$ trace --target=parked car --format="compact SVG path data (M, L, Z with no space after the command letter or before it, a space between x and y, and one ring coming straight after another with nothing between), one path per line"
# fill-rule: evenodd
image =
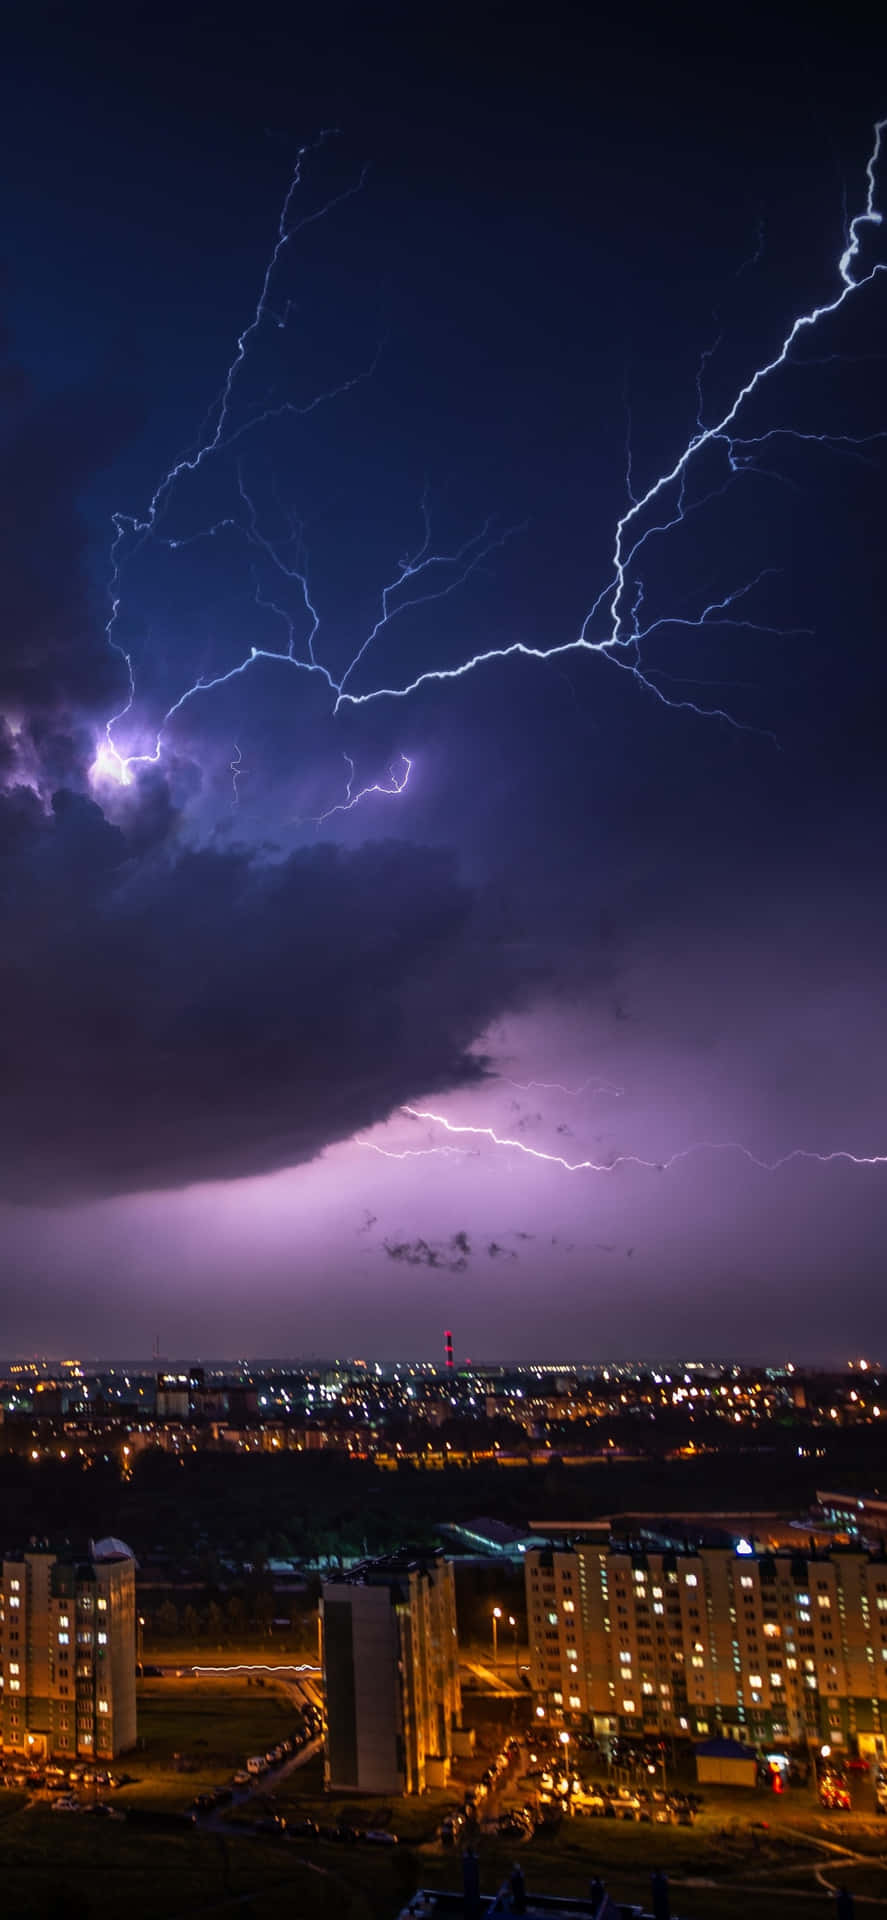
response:
M638 1820L640 1816L640 1801L638 1795L626 1787L615 1788L610 1797L609 1804L614 1817L625 1820Z
M53 1813L78 1813L81 1805L74 1794L63 1794L53 1801L51 1809Z
M363 1840L368 1843L385 1846L394 1846L400 1844L398 1835L387 1830L369 1829L364 1832L362 1836Z
M604 1794L596 1787L590 1786L582 1789L580 1793L574 1795L572 1802L575 1813L590 1817L602 1817L606 1812L607 1803Z
M819 1783L819 1802L823 1809L831 1811L850 1811L852 1803L848 1784L844 1775L836 1771L822 1774Z

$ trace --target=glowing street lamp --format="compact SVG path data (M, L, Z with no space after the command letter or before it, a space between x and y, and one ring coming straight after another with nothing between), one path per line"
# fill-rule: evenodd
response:
M502 1611L501 1607L495 1606L492 1611L493 1663L497 1666L498 1658L498 1626L502 1616Z
M559 1735L559 1739L564 1749L564 1763L566 1771L567 1787L567 1801L569 1813L572 1817L573 1811L572 1786L572 1778L569 1753L570 1735L566 1729L562 1729Z

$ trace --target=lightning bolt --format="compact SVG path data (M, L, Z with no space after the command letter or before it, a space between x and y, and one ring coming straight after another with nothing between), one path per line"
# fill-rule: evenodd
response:
M843 1148L824 1152L803 1148L794 1148L773 1160L765 1160L744 1144L733 1141L695 1142L662 1159L652 1159L633 1153L620 1153L601 1163L589 1159L573 1162L562 1156L529 1145L525 1141L499 1135L493 1128L452 1122L440 1114L403 1104L401 1111L416 1119L440 1126L450 1135L466 1135L487 1139L497 1148L512 1149L538 1161L555 1165L568 1173L589 1172L609 1175L622 1166L634 1166L650 1171L667 1172L686 1159L705 1153L738 1154L760 1170L773 1173L796 1161L808 1161L823 1165L845 1162L860 1168L887 1166L887 1155L857 1155Z
M423 537L416 551L406 554L381 592L378 615L338 677L319 659L315 644L320 622L310 596L305 564L287 565L274 542L265 537L239 475L246 520L225 518L196 538L234 529L288 580L298 583L311 631L298 648L293 618L256 589L256 606L281 617L289 628L285 650L252 644L232 669L189 685L163 715L151 752L126 755L116 745L115 730L132 711L136 693L132 653L117 636L124 565L156 533L179 479L197 474L214 456L237 446L259 425L284 415L304 417L373 376L381 348L366 367L301 404L288 400L235 420L234 401L239 375L264 323L285 327L290 310L271 307L273 280L284 254L298 234L364 188L366 172L321 205L293 214L307 162L329 135L299 149L252 318L237 337L235 351L195 449L178 459L159 480L143 518L114 513L106 637L126 666L126 702L107 722L93 772L129 784L134 765L158 761L167 727L189 702L247 673L258 661L280 663L324 680L336 715L343 704L359 707L380 699L405 699L428 685L456 682L486 665L519 658L545 662L574 651L601 656L623 671L664 706L741 726L727 709L669 695L659 683L659 670L644 666L644 643L661 629L726 627L759 633L784 632L748 617L742 603L764 576L735 587L691 616L663 614L642 624L644 588L637 564L650 541L664 538L744 474L765 475L754 454L784 437L855 453L887 432L858 437L803 433L778 425L757 436L740 433L740 418L748 403L779 371L798 364L793 352L887 270L883 261L863 269L862 248L866 233L883 225L876 191L887 118L877 121L867 166L865 204L846 226L835 297L797 315L773 355L749 374L718 421L703 425L701 376L713 348L705 349L698 373L695 430L677 458L642 492L635 490L628 449L625 510L616 520L609 577L574 635L543 646L518 640L479 651L453 666L425 669L403 685L374 685L356 692L350 684L382 633L407 610L454 593L517 529L498 529L492 519L461 545L440 552L433 546L427 496L422 501ZM688 481L706 450L716 450L726 465L725 479L700 498L688 499ZM351 808L351 795L326 815Z
M477 1157L478 1150L446 1146L431 1146L417 1149L392 1150L361 1137L355 1137L353 1143L361 1148L372 1151L387 1159L402 1161L419 1157Z
M338 813L346 813L354 809L362 800L371 795L399 795L406 791L413 763L405 754L399 755L403 768L399 777L393 765L389 770L392 785L386 786L376 782L361 789L356 794L352 791L355 768L353 759L345 753L344 758L349 770L346 786L346 797L344 801L333 806L316 818L315 824L319 826Z
M358 706L380 698L405 698L428 684L456 681L488 663L517 658L548 660L577 650L604 656L631 675L664 705L737 724L724 709L702 708L690 700L670 700L643 669L639 645L656 628L673 624L701 626L709 623L709 608L693 620L675 622L664 616L644 631L638 627L636 612L639 602L631 599L632 566L650 539L684 522L688 510L685 495L688 472L703 450L712 446L725 450L730 474L735 475L742 467L734 448L754 443L739 440L733 430L745 405L774 374L788 365L795 345L834 316L854 296L887 270L885 263L877 262L866 272L858 273L863 229L882 225L882 215L876 204L876 176L887 118L876 122L873 147L866 167L867 195L864 209L849 222L847 245L838 262L840 290L833 299L797 316L773 356L749 375L720 419L707 428L701 425L701 371L696 391L700 402L697 430L674 462L641 494L634 494L629 465L626 489L630 504L616 523L610 580L589 609L577 636L548 646L531 646L520 640L478 652L456 666L426 670L401 687L380 686L359 694L339 691L337 706L344 700ZM645 526L643 517L676 495L668 520ZM723 624L733 624L728 611L749 588L745 585L726 595L717 605L727 616ZM600 638L591 638L592 624L606 602L607 629ZM830 435L813 436L828 445Z
M233 798L232 803L235 807L239 805L238 782L241 769L242 757L240 747L235 742L234 751L235 758L233 758L229 766L232 776L232 782Z

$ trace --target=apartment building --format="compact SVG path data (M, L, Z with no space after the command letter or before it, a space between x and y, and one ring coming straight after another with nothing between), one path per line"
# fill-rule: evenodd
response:
M443 1556L404 1553L369 1562L323 1582L321 1605L322 1654L326 1697L325 1781L331 1790L390 1794L421 1792L429 1786L446 1784L461 1708L453 1567Z
M532 1685L537 1706L552 1719L591 1725L596 1732L660 1732L703 1736L718 1732L759 1741L827 1743L871 1753L887 1750L887 1559L842 1549L819 1556L754 1552L744 1541L738 1546L701 1547L695 1551L633 1551L613 1544L591 1543L539 1549L525 1556Z
M89 1558L75 1561L38 1546L3 1560L0 1582L0 1746L28 1757L107 1761L136 1745L135 1642L135 1567L132 1555L122 1542L110 1539L91 1546Z

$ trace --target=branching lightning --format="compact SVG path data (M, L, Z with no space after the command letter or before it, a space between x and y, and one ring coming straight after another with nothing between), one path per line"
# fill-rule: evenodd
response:
M240 447L256 427L281 416L304 417L373 376L381 348L364 367L302 403L287 400L236 420L233 403L240 373L264 326L286 327L292 302L274 299L275 276L295 237L363 189L366 171L321 205L295 213L308 159L325 143L326 134L299 150L253 314L238 336L235 351L195 449L178 459L158 481L143 517L114 513L107 640L125 664L127 685L125 703L108 719L92 772L128 785L135 765L158 762L168 726L189 702L243 676L258 662L280 663L321 679L330 694L334 715L345 704L358 708L378 699L405 699L428 685L456 682L485 665L521 657L545 662L574 651L600 655L625 672L664 706L741 725L727 709L672 696L659 683L668 676L645 664L643 644L662 629L727 627L760 633L783 632L754 619L743 604L763 577L737 585L693 614L665 613L643 620L644 585L637 566L647 543L665 537L744 474L768 472L755 463L760 450L783 439L817 444L861 458L861 448L887 436L887 430L860 437L802 432L778 424L756 435L740 432L740 418L752 397L780 370L797 365L793 351L887 270L887 262L862 266L863 238L883 223L877 200L877 179L887 118L877 122L867 166L865 207L847 223L838 268L839 289L833 298L796 316L774 355L750 373L718 421L703 425L702 376L714 346L705 349L698 371L696 428L678 457L641 493L634 483L628 449L625 484L628 504L616 521L609 578L587 611L577 633L543 646L519 639L476 652L454 665L424 668L402 685L375 684L357 691L352 684L382 633L411 608L450 597L514 531L487 520L478 532L450 550L434 547L427 497L422 500L423 537L417 549L404 555L380 593L377 616L338 675L322 662L317 645L321 621L310 594L306 561L298 540L294 565L262 530L239 471L238 482L245 517L229 516L184 541L164 538L169 549L226 531L243 538L283 577L300 588L308 632L299 643L293 617L256 587L256 607L279 616L287 626L287 644L282 650L251 643L236 666L210 677L200 676L180 694L163 715L151 751L127 754L116 743L116 730L132 712L137 692L132 653L117 635L125 565L145 543L157 537L179 479L196 474L217 455ZM688 499L688 476L705 451L719 453L726 465L724 479L699 498ZM404 779L352 793L350 778L345 800L320 818L347 811L373 792L403 792L411 765L403 754Z
M876 123L873 148L866 167L867 193L865 208L849 222L847 244L837 266L842 287L833 299L797 316L774 356L750 374L721 418L707 428L701 421L701 371L696 385L699 408L698 428L676 460L641 495L634 492L629 459L626 482L629 506L616 523L611 577L587 613L577 636L543 648L517 641L480 652L453 667L426 670L402 687L377 687L360 694L339 691L337 705L344 700L358 706L380 698L405 698L428 684L459 680L485 663L520 657L544 660L569 652L582 651L604 655L634 678L663 704L736 723L725 710L698 707L695 702L670 700L644 670L640 654L641 642L656 628L676 624L704 626L713 610L707 607L693 620L676 622L665 615L643 630L638 625L637 581L631 569L651 536L666 534L685 519L688 510L685 495L688 470L705 447L723 448L731 477L749 464L748 449L763 441L740 438L733 430L746 403L773 374L788 365L795 344L836 314L854 294L871 285L887 268L881 261L858 276L862 229L882 225L882 215L876 204L876 176L887 118ZM664 523L644 526L644 516L674 494L674 505ZM729 593L716 605L726 616L724 624L734 624L728 611L749 588L746 584ZM800 441L815 438L823 445L840 444L842 436L796 434L790 429L779 429ZM592 638L593 623L606 602L608 626L600 638Z
M586 1172L609 1175L625 1165L657 1172L667 1172L683 1161L701 1154L737 1154L762 1171L773 1173L796 1161L808 1161L823 1165L844 1162L860 1168L887 1166L887 1155L858 1155L844 1149L822 1152L804 1148L794 1148L773 1160L763 1159L742 1143L731 1141L697 1141L661 1159L650 1159L635 1153L617 1153L605 1161L583 1160L573 1162L560 1155L529 1145L525 1141L500 1135L491 1127L452 1122L441 1114L404 1105L401 1110L415 1119L438 1125L451 1135L484 1138L497 1148L512 1149L535 1160L554 1165L569 1173Z
M413 763L406 754L400 754L401 770L399 775L393 765L389 769L391 784L386 786L378 782L363 787L357 793L353 792L355 768L353 759L345 753L343 757L349 769L346 785L346 796L344 801L334 805L317 818L315 823L319 826L337 814L350 812L364 799L372 795L401 795L408 785Z

